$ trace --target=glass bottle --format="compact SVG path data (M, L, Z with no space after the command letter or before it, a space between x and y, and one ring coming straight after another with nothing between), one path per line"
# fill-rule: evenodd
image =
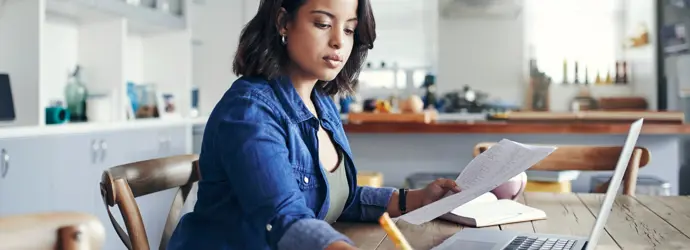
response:
M81 78L80 72L81 68L78 64L74 70L69 76L67 84L65 88L65 96L66 100L67 108L70 112L70 121L86 121L86 104L87 90Z

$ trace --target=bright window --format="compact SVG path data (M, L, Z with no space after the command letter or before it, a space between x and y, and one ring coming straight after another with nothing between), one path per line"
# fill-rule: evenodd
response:
M589 82L594 82L598 71L603 79L608 71L615 76L615 64L622 46L622 32L623 16L621 0L525 0L525 11L527 56L536 58L538 67L553 79L554 83L562 83L564 78L564 60L567 60L567 82L573 82L575 78L574 62L578 61L578 77L580 82L584 82L585 68L588 69Z

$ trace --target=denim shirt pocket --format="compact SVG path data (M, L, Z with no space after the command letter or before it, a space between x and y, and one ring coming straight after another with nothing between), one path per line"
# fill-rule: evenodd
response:
M320 173L316 173L312 170L299 165L293 165L293 174L299 187L301 191L308 191L312 189L316 189L322 185L320 182L319 177Z
M325 187L323 182L320 178L320 174L313 171L297 165L293 165L293 174L299 188L304 196L306 203L310 209L311 208L317 216L323 202L323 198L321 194L321 190Z

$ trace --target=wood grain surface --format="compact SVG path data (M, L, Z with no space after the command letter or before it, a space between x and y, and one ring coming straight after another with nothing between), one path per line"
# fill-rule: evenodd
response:
M493 122L486 122L463 122L431 123L427 124L421 123L385 123L381 122L356 124L352 123L343 124L344 128L347 133L392 133L396 134L415 133L422 133L427 134L431 133L452 134L564 134L628 134L630 123L512 123L499 121ZM640 134L675 135L690 134L690 125L686 124L661 124L645 123Z
M616 199L611 213L605 227L605 231L600 239L597 249L686 249L690 246L690 197L682 196L628 196L620 195ZM527 192L518 201L546 212L549 219L509 224L492 227L486 229L571 235L587 237L591 231L603 199L603 194L547 193ZM463 229L461 225L441 220L436 220L417 226L398 220L396 224L414 249L430 249L439 244L449 237ZM353 240L360 249L378 249L395 250L394 246L385 233L376 223L336 223L335 227Z

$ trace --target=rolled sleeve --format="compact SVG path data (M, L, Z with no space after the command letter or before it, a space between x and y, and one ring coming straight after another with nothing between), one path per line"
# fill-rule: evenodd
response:
M355 221L368 222L375 221L387 210L391 197L396 190L395 188L382 187L356 186L354 194L351 202L345 209L339 220L344 221Z
M366 186L362 186L360 199L363 207L362 212L361 220L366 221L372 221L376 220L387 210L389 202L393 193L395 192L395 188L378 188Z
M331 244L337 241L343 241L353 245L355 244L348 238L334 229L330 224L322 220L316 219L303 219L294 223L284 234L282 238L278 243L278 249L324 249Z
M219 150L220 159L234 193L239 201L240 207L247 215L247 219L263 233L268 245L272 249L321 249L335 241L348 239L339 233L326 222L319 222L314 213L306 204L306 200L295 180L292 166L289 161L286 137L286 131L282 128L279 117L273 113L274 108L270 106L256 94L248 94L245 96L237 97L225 104L233 107L220 120L217 128L218 134L215 145Z

